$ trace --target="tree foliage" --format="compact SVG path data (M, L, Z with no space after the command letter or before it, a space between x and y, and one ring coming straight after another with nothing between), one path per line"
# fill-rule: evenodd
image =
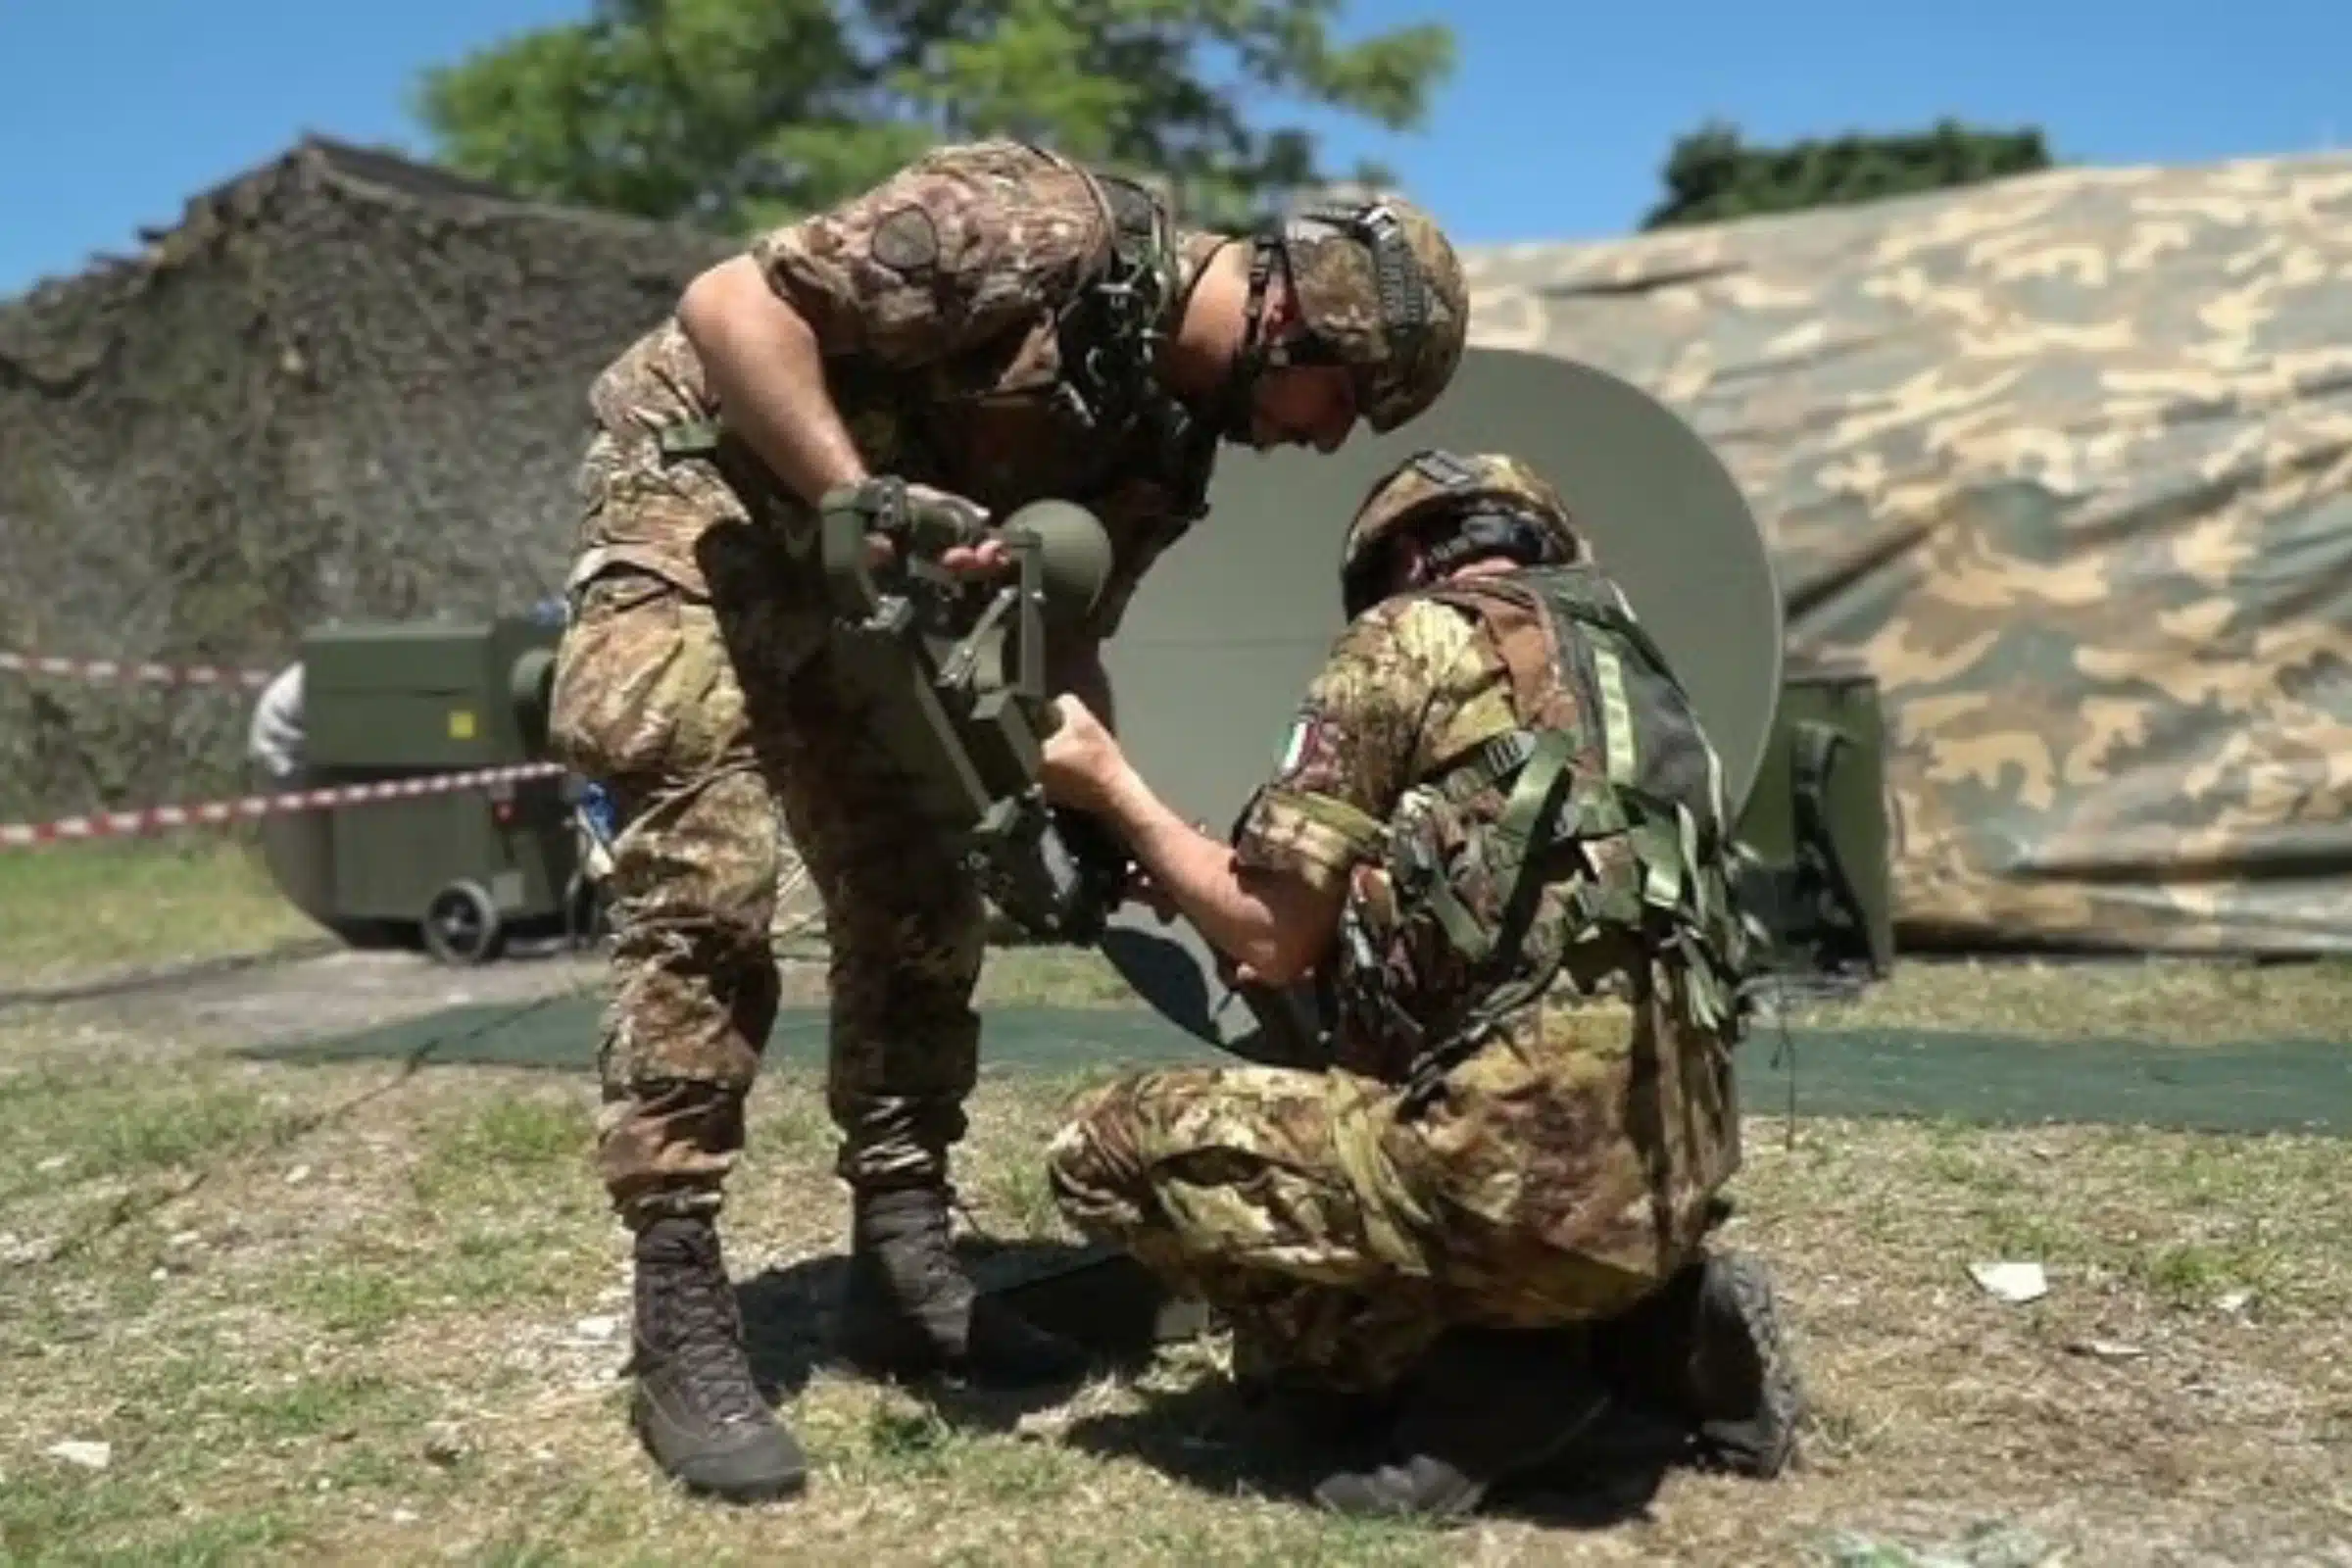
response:
M445 165L531 196L740 231L821 208L870 185L931 144L997 134L1042 141L1071 155L1167 180L1195 220L1232 220L1291 188L1329 182L1313 133L1296 124L1256 124L1253 110L1273 99L1362 116L1393 131L1419 127L1432 90L1454 67L1454 41L1441 23L1403 27L1344 46L1330 36L1342 0L598 0L586 21L526 32L423 75L416 104ZM1359 165L1348 177L1377 185L1394 180L1386 169Z
M1667 195L1645 216L1642 227L1651 229L1870 201L1902 194L1977 183L2052 167L2042 131L2034 127L1999 132L1945 119L1924 133L1805 139L1780 146L1745 145L1736 127L1714 121L1676 141L1663 171Z

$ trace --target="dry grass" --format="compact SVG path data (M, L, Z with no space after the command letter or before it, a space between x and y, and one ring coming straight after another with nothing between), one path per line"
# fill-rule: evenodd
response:
M2352 1382L2341 1326L2352 1313L2352 1244L2338 1142L2062 1128L1998 1134L1900 1123L1755 1121L1735 1233L1777 1262L1804 1344L1818 1407L1805 1472L1769 1487L1675 1474L1634 1514L1605 1525L1504 1515L1450 1534L1339 1524L1297 1504L1219 1391L1217 1340L1173 1350L1153 1372L1029 1414L932 1403L811 1365L812 1318L847 1227L818 1087L795 1076L762 1084L727 1233L761 1352L820 1468L803 1502L748 1511L692 1501L662 1483L627 1433L617 1370L626 1352L625 1248L583 1162L594 1090L580 1079L468 1068L297 1067L233 1060L152 1008L0 1014L0 1561L275 1560L1436 1563L1735 1562L2352 1562ZM2209 1042L2258 1037L2343 1041L2352 966L1910 964L1858 1002L1798 1008L1802 1023ZM311 934L240 851L193 843L0 858L0 987L268 947ZM958 1179L981 1225L1003 1236L1059 1236L1035 1157L1070 1084L991 1076L976 1099ZM983 1004L1122 1005L1126 990L1099 958L1000 949L981 985ZM2040 1302L2010 1307L1980 1292L1966 1265L1999 1257L2044 1262L2053 1288ZM48 1452L73 1439L111 1445L107 1468L89 1471ZM798 968L795 997L821 996L821 969Z
M0 852L0 990L59 986L142 966L250 955L318 945L324 934L286 902L270 880L257 853L235 839L193 834L185 839L56 845L35 850Z
M1184 1348L1139 1383L1103 1382L1059 1409L975 1412L814 1369L787 1406L819 1468L807 1499L749 1512L686 1499L662 1483L627 1433L616 1370L626 1350L625 1250L582 1160L594 1092L583 1080L474 1069L290 1068L69 1022L62 1013L0 1025L0 1559L277 1560L1432 1563L1900 1561L1864 1544L1966 1544L1978 1525L1973 1560L2052 1561L2021 1541L2086 1562L2344 1561L2352 1554L2352 1377L2341 1328L2352 1305L2352 1239L2339 1143L2064 1129L1997 1135L1893 1123L1803 1122L1792 1150L1770 1117L1755 1124L1735 1234L1780 1266L1820 1407L1806 1471L1770 1487L1676 1473L1636 1517L1598 1529L1505 1515L1448 1534L1335 1523L1269 1490L1217 1388L1217 1341ZM809 1340L800 1302L841 1249L847 1201L824 1168L832 1138L813 1083L764 1083L728 1227L731 1266L748 1287L763 1364L800 1383ZM1057 1233L1033 1164L1068 1084L992 1078L977 1097L961 1180L979 1223L999 1235ZM2036 1257L2050 1268L2051 1295L2020 1308L1981 1294L1965 1266L1987 1257ZM111 1444L103 1472L48 1456L66 1439Z

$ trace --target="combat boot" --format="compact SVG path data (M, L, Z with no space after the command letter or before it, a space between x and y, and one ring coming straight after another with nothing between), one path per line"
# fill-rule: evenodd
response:
M1414 1370L1402 1392L1390 1440L1390 1459L1376 1468L1332 1474L1315 1488L1314 1496L1323 1507L1348 1515L1453 1520L1476 1510L1494 1485L1540 1470L1573 1446L1609 1406L1609 1396L1592 1370L1590 1338L1580 1327L1531 1331L1458 1328L1444 1336Z
M1776 1478L1792 1460L1807 1399L1782 1328L1776 1294L1763 1261L1749 1254L1717 1251L1687 1265L1653 1296L1599 1330L1596 1341L1603 1363L1614 1369L1617 1390L1627 1401L1665 1407L1683 1423L1700 1463L1759 1479Z
M662 1469L690 1489L736 1501L758 1501L799 1493L806 1485L807 1457L793 1436L775 1417L755 1386L744 1346L740 1312L724 1267L715 1227L707 1219L666 1216L637 1232L635 1250L632 1424Z
M858 1193L854 1198L853 1246L840 1310L837 1345L847 1361L869 1377L916 1380L941 1372L985 1386L1023 1387L1074 1382L1087 1372L1090 1360L1080 1348L1024 1320L1002 1302L979 1294L951 1251L947 1190L943 1184Z

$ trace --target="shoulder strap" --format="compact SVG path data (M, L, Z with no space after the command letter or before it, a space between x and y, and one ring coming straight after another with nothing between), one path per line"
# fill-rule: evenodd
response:
M1592 745L1592 727L1582 720L1575 695L1562 668L1560 633L1544 601L1515 576L1461 578L1415 592L1417 597L1455 606L1486 622L1509 676L1522 727L1493 737L1447 766L1437 787L1458 802L1491 786L1511 785L1501 809L1489 828L1488 864L1504 888L1499 916L1491 930L1475 917L1449 887L1441 882L1431 890L1433 911L1468 960L1502 974L1514 967L1535 911L1542 881L1529 871L1554 838L1576 776L1572 766Z
M1511 681L1514 698L1524 721L1539 725L1559 718L1557 675L1561 651L1556 631L1541 601L1519 580L1503 577L1462 578L1413 591L1410 596L1451 605L1477 616L1488 627Z

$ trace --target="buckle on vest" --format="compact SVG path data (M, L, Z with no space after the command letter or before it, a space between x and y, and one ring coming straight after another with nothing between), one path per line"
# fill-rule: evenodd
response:
M717 420L693 417L661 426L656 433L657 448L665 461L713 457L718 450L722 432Z

